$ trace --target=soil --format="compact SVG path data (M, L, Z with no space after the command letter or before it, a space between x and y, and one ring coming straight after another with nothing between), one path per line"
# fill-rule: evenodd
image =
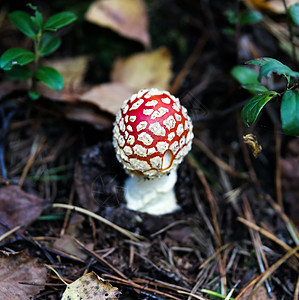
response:
M299 224L298 211L299 147L298 138L283 135L279 124L279 101L265 111L254 127L246 128L240 119L240 108L250 96L229 73L234 66L250 59L255 55L273 57L294 68L291 57L279 48L279 42L262 23L236 28L227 21L224 12L227 8L243 10L246 5L228 1L148 1L153 47L160 46L165 35L158 31L162 26L168 34L164 42L173 56L174 79L190 59L194 59L184 78L178 85L175 93L187 109L193 121L195 138L191 153L180 166L175 190L180 209L172 214L154 216L126 209L123 193L123 185L127 175L115 157L112 141L112 127L114 116L91 105L54 101L45 96L35 102L28 99L26 86L8 81L2 77L0 107L2 122L0 145L5 164L2 168L0 199L10 198L4 190L9 186L19 186L40 209L41 217L35 216L19 231L0 241L0 251L25 251L42 264L51 264L69 282L76 280L86 272L93 271L119 289L121 293L118 299L215 299L207 291L227 293L234 288L233 298L240 294L247 285L282 258L291 249L296 247L295 242L288 229L291 221L297 229ZM271 274L252 299L295 299L296 283L298 288L298 256L293 255L276 266ZM56 57L79 55L95 47L86 40L99 33L97 27L79 20L80 30L76 24L65 39L71 43L62 45ZM47 286L31 299L60 299L65 288L54 284L62 283L55 274L48 270ZM141 237L134 240L113 227L77 211L51 207L55 203L62 203L84 208ZM83 120L69 119L69 113L74 107L95 112L105 121L100 127ZM104 34L113 38L117 55L141 50L139 44L119 37L115 39L115 33L103 30ZM97 70L98 65L106 65L97 57L93 57L97 64L91 63L86 73L85 85L107 80L105 72ZM54 243L65 235L69 235L89 247L80 253ZM20 36L9 27L3 27L0 51L15 46ZM263 149L256 159L251 150L243 141L243 136L249 133L256 135ZM15 221L0 219L0 235L22 223L20 215ZM44 11L51 13L69 8L53 4L41 2ZM86 46L75 50L73 46L85 32ZM5 1L4 9L11 11L22 7ZM265 15L285 24L285 19L266 11ZM283 83L277 77L272 83L279 91ZM83 9L78 1L68 1L77 9ZM235 35L223 33L228 28L236 30ZM94 253L103 257L109 264L97 259ZM260 227L254 231L246 221ZM250 299L247 292L238 299ZM176 21L180 15L182 20L181 25ZM5 205L1 204L0 210L5 211ZM16 190L14 198L21 197ZM142 287L136 288L131 281ZM23 212L31 215L30 209Z

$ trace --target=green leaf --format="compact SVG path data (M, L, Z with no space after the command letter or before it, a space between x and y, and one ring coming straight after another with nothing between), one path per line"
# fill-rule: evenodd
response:
M250 93L255 94L262 93L268 91L268 89L264 86L259 83L255 84L257 83L254 83L250 84L243 84L242 86L243 88L248 90Z
M243 108L241 114L244 123L248 126L255 122L261 110L265 105L267 102L271 100L274 96L278 94L274 91L268 91L256 95L247 102Z
M38 11L36 9L35 16L31 16L31 19L36 26L40 29L42 29L43 23L43 19L42 14Z
M15 65L11 70L10 70L5 73L6 77L13 79L28 79L32 77L32 73L30 69L26 66Z
M20 65L22 66L27 64L33 61L35 58L34 54L30 51L25 49L19 48L12 48L4 52L0 58L0 68L1 68L6 71L11 69L14 65Z
M258 76L256 72L251 68L246 66L236 66L231 70L231 74L242 86L242 87L246 89L253 94L257 94L258 93L267 91L267 88L261 85L261 84L258 80Z
M284 93L284 94L282 98L281 109L281 114L282 128L284 133L288 135L292 135L297 136L299 135L299 90L289 90Z
M35 100L39 99L40 95L38 92L30 90L28 93L30 98L33 100Z
M264 57L249 61L248 60L247 64L251 64L261 66L258 79L260 80L262 76L269 77L270 77L271 73L275 72L279 75L284 75L287 79L289 83L290 81L290 77L298 78L299 76L299 72L296 72L292 70L287 66L277 60L272 58L271 58Z
M224 14L226 17L229 23L232 24L232 25L237 23L238 19L234 11L229 9L225 11Z
M15 11L11 13L8 16L11 22L23 33L29 37L33 39L35 38L38 31L38 29L37 27L31 19L30 15L22 11Z
M240 25L254 24L255 23L260 22L263 18L261 13L257 11L249 10L251 11L246 11L240 14Z
M235 66L231 71L231 75L241 84L259 84L258 77L257 73L251 68L246 66Z
M299 3L297 3L295 4L291 6L290 5L289 11L289 15L290 15L293 22L298 26L299 26Z
M53 34L48 33L44 33L42 36L40 44L40 56L43 56L48 55L52 53L60 47L61 43L61 39L52 35Z
M43 29L45 30L52 31L56 31L60 28L65 26L75 21L77 18L75 14L71 12L61 12L59 13L54 15L49 18L44 25Z
M64 82L63 78L60 73L56 70L50 67L46 66L41 66L37 71L35 74L35 77L49 87L54 90L60 90L63 88Z

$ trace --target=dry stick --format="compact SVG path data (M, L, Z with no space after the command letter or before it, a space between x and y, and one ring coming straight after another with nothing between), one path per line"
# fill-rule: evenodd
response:
M299 250L299 246L295 247L295 248L288 252L280 259L264 272L261 274L263 275L256 285L253 289L249 296L249 299L247 300L251 300L253 295L255 294L255 293L268 278L278 269L281 264L282 264L290 257Z
M34 140L34 142L31 149L32 151L32 153L27 162L24 168L20 179L18 184L20 188L22 186L29 171L29 170L34 162L36 157L40 151L45 141L45 139L44 137L39 141Z
M216 234L214 228L204 210L200 200L196 189L194 188L193 187L193 191L194 199L195 203L198 210L201 215L202 218L208 229L209 230L212 237L216 237ZM214 238L216 241L217 244L217 240Z
M276 161L276 168L275 175L276 191L276 195L278 204L282 207L283 204L282 199L282 194L281 175L281 154L280 156L281 148L281 139L278 130L277 126L275 126L274 133L275 137L275 141Z
M60 236L63 236L65 234L66 228L68 224L70 218L71 210L72 209L68 209L66 212L64 220L63 226L60 233ZM70 197L69 195L69 200L68 204L70 205L74 204L73 203L75 192L74 183L71 188Z
M70 209L84 214L90 216L111 227L125 235L131 239L137 242L141 239L144 239L144 237L129 231L117 225L102 217L101 216L87 210L80 207L75 206L61 203L55 203L51 206L54 208L59 208Z
M210 205L210 209L213 223L216 234L218 245L221 246L222 242L219 225L218 222L216 213L217 209L217 206L216 201L212 193L209 185L205 177L205 176L200 167L192 155L190 155L191 159L191 160L196 166L196 173L203 185ZM221 280L222 292L226 294L226 280L225 269L223 266L223 262L220 254L217 254L218 261L219 265L219 269Z
M281 240L279 239L273 234L267 230L258 226L259 225L254 224L243 218L239 217L236 219L250 228L256 231L257 231L281 247L286 251L289 251L293 249L288 245ZM299 260L299 254L295 253L295 255Z
M120 271L112 265L106 260L102 257L93 251L89 249L82 243L79 241L80 240L74 239L77 244L93 257L99 261L103 262L106 265L116 273L123 278L128 281L133 283L133 281L131 280Z
M218 167L224 170L232 176L241 178L246 179L248 179L248 175L245 173L239 172L234 169L226 163L214 155L210 149L200 140L198 138L194 138L193 140L193 144L195 144L201 151L205 153L207 157L211 159Z
M217 210L217 205L214 197L212 193L209 185L206 179L204 174L201 169L199 165L195 159L192 155L193 154L189 154L189 159L192 164L196 167L196 171L197 175L202 183L204 187L210 206L211 216L212 214L212 219L217 239L218 240L216 240L219 246L223 244L222 243L219 226L218 224L216 212Z
M202 298L202 297L195 294L183 291L177 290L178 293L187 295L189 296L188 300L191 296L192 297L199 300L207 300L206 298Z
M265 270L264 264L268 269L268 263L262 247L262 242L259 233L256 231L251 230L253 229L248 228L251 238L253 246L255 250L258 263L261 272L262 274ZM254 222L253 214L248 201L247 197L244 195L243 196L244 210L244 214L248 221ZM268 281L266 279L265 284L267 289L268 295L269 293L270 298L273 298L271 287Z
M298 277L295 290L293 300L298 300L299 298L299 275Z
M194 49L191 54L188 58L183 67L183 68L178 74L175 79L170 88L170 93L175 95L181 86L183 81L188 74L190 70L198 58L201 51L205 45L207 41L207 35L205 34L204 36L199 39Z
M178 300L182 300L170 294L162 292L158 290L142 286L133 282L129 282L121 278L111 275L107 274L103 274L103 277L107 278L111 278L115 280L116 283L121 284L122 284L133 287L133 288L155 293L160 295L165 296L171 299ZM112 282L110 279L109 282Z
M299 250L299 246L295 246L297 247L293 248L289 251L280 259L256 278L251 281L247 285L235 298L235 300L238 300L250 287L256 283L257 283L255 287L252 291L248 299L248 300L252 299L251 295L256 292L268 277L272 275L279 267L282 264L290 257L293 255L295 255L298 250Z
M151 237L155 237L155 236L160 234L164 232L177 225L184 224L188 224L189 222L190 221L182 220L177 220L179 221L175 221L169 224L163 228L156 232L152 234L151 233Z
M6 238L21 228L23 227L20 225L17 226L3 234L3 235L0 236L0 241L4 240Z
M216 252L218 261L219 263L220 280L221 284L221 294L225 296L227 295L226 289L227 285L227 280L225 272L224 263L224 261L221 256L220 252Z
M201 269L213 259L215 258L218 252L219 252L219 253L227 248L232 245L231 243L227 243L216 250L215 253L205 260L205 262L204 262L200 265L198 269L200 270Z
M292 221L289 218L282 210L282 207L275 203L269 194L267 194L266 197L267 201L269 201L272 206L275 210L275 211L279 213L280 216L286 224L288 230L296 245L298 246L299 244L299 233L296 227Z

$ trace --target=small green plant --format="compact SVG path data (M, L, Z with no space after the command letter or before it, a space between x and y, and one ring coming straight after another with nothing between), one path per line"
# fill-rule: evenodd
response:
M36 6L29 4L28 5L33 11L33 16L31 16L27 13L22 11L15 11L9 14L8 16L11 22L24 34L33 40L33 51L21 48L12 48L4 52L0 58L0 68L4 70L9 78L20 79L31 79L31 85L29 95L31 99L38 99L40 95L36 90L36 84L38 80L54 90L62 90L64 83L63 78L59 72L51 67L40 65L40 58L50 54L57 50L61 44L61 39L52 33L55 32L59 29L75 21L77 17L71 12L61 12L49 17L44 23L42 14L38 11ZM30 64L31 68L27 65Z
M296 136L299 135L299 73L292 70L287 66L275 59L264 57L249 61L245 64L256 65L260 67L258 75L254 70L247 66L237 66L233 68L231 72L234 78L238 80L241 83L242 87L246 89L254 95L243 107L241 115L244 123L248 126L255 122L263 107L271 100L279 97L281 100L281 105L280 112L283 132L288 135L292 135ZM269 78L273 72L286 77L286 87L284 91L280 93L272 90L268 90L266 86L262 85L260 81L263 76Z
M299 72L294 71L276 59L265 57L256 59L249 61L245 64L256 65L260 67L258 76L254 70L247 66L237 66L232 69L231 73L234 78L241 83L242 87L246 89L254 95L243 107L241 115L244 123L248 126L255 122L263 107L271 100L275 98L281 98L281 104L280 113L283 132L288 135L299 136ZM279 92L267 89L265 85L261 84L261 80L263 76L269 78L273 72L285 77L287 81L285 90L279 93ZM293 35L292 26L299 26L299 2L286 9L290 34L290 42L292 43L293 51L292 55L294 62L296 59L295 46L293 40Z

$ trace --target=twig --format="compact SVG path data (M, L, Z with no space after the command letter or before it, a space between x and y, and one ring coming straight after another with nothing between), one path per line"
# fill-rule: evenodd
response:
M220 168L224 170L232 176L237 177L244 179L248 179L248 175L245 173L239 172L235 170L230 166L226 163L214 155L210 149L199 139L194 137L193 142L200 150L206 154L208 158L209 158Z
M289 251L280 259L259 276L248 283L246 287L244 287L242 291L235 297L235 300L238 300L249 288L255 284L256 284L249 297L248 300L252 299L253 294L257 291L267 278L272 275L272 273L276 271L280 265L284 263L287 259L293 255L295 255L298 250L299 250L299 246L297 246Z
M253 231L253 230L249 228L249 232L251 237L252 243L255 250L256 255L258 263L261 272L262 274L265 270L265 265L267 269L268 267L268 263L262 247L262 244L260 236L258 232L259 231ZM244 214L248 221L254 222L254 220L250 206L248 201L245 195L243 196L244 210ZM267 279L266 281L265 279L265 283L267 291L271 299L273 296L270 284Z
M289 218L282 210L282 207L275 203L269 194L268 195L267 193L266 198L270 203L275 210L277 212L278 212L281 217L286 224L288 230L296 245L298 246L299 244L299 233L294 224Z
M19 225L10 230L0 236L0 241L4 240L6 238L12 234L17 231L21 228L23 227Z
M202 297L192 293L179 290L176 291L181 294L189 295L189 297L192 297L196 299L203 300L207 300L206 298L202 298Z
M178 225L183 224L190 223L186 220L177 220L179 221L175 221L169 224L163 228L156 232L152 234L151 233L151 237L155 237L155 236L160 234L164 232L165 231L166 231L171 228Z
M270 232L247 220L241 217L237 217L237 220L244 224L250 228L261 233L263 235L271 240L280 246L286 251L290 251L292 248L274 235ZM295 255L299 260L299 254L295 254Z
M69 208L66 212L63 225L60 233L60 236L63 236L65 234L66 228L68 224L70 217L71 211ZM74 204L73 203L75 192L74 183L71 188L70 197L69 195L69 200L68 204L70 205Z
M201 51L204 47L207 41L207 37L205 34L204 36L200 38L191 54L188 58L183 67L183 68L178 74L175 79L170 88L170 92L173 94L177 94L176 93L179 89L183 81L194 64L198 58Z
M84 251L91 255L93 257L97 260L102 262L106 265L116 273L123 278L131 282L131 280L120 271L112 265L106 260L102 257L93 251L89 249L82 243L79 240L75 239L74 240L80 247L84 249Z
M212 224L211 223L210 219L206 214L201 203L200 198L199 200L199 195L196 189L197 188L193 188L193 190L194 200L197 208L203 219L203 220L211 234L211 236L215 238L216 235L215 230Z
M42 147L45 141L45 139L46 138L42 137L39 142L36 138L34 141L31 149L31 153L32 153L27 162L24 168L20 179L18 184L21 188L22 186L29 171L29 170L34 162L36 157L41 150Z
M141 240L139 239L144 239L144 237L129 231L119 226L100 216L94 213L80 207L75 206L61 203L55 203L51 206L54 208L59 208L70 209L84 214L90 216L111 227L125 235L131 239L137 242Z
M162 292L158 290L139 285L134 282L129 282L123 279L112 275L104 274L104 277L115 279L118 284L123 284L135 288L151 292L167 297L170 299L178 300L182 300L170 294ZM112 282L110 279L109 282ZM150 283L149 281L148 283Z
M196 166L196 171L197 175L202 183L204 187L210 206L211 216L212 214L212 219L216 235L216 240L219 246L222 245L222 241L216 213L217 209L217 206L216 201L212 193L209 185L206 179L204 174L201 169L199 165L195 159L192 155L193 154L189 154L189 159L191 163L195 166Z
M282 202L282 195L281 176L281 154L280 156L281 148L281 138L280 138L277 126L275 126L274 134L275 136L275 141L276 159L276 167L275 176L276 192L277 202L282 208L283 203Z
M249 300L253 298L252 297L255 293L268 278L280 267L280 265L284 263L285 261L299 250L299 245L288 252L280 259L265 271L262 273L262 277L261 278L253 289L249 296Z

